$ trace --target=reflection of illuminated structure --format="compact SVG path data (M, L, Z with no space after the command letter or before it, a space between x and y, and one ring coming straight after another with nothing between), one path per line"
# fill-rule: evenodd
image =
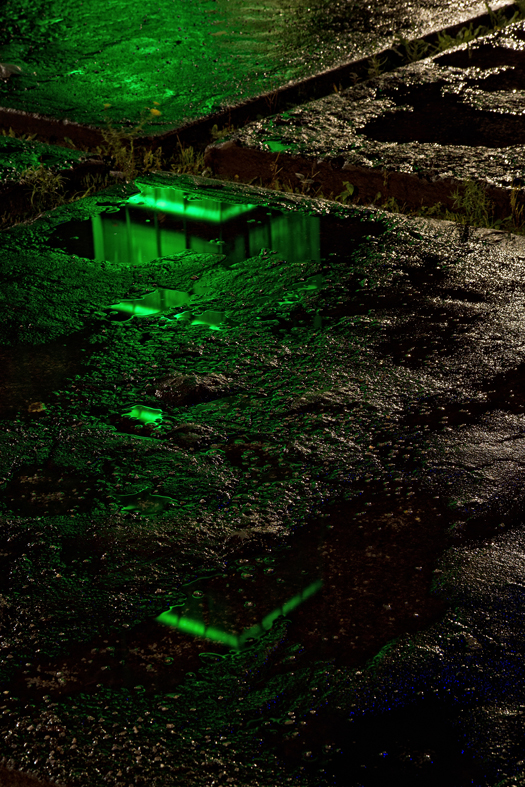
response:
M223 631L213 626L208 626L202 622L173 612L177 607L172 607L155 619L159 622L181 630L194 636L220 642L232 648L239 649L250 639L259 637L271 628L274 621L280 616L285 616L308 598L316 593L322 586L322 582L318 580L308 586L300 593L295 595L284 604L271 612L262 619L261 623L251 627L239 635Z
M138 265L160 257L189 250L199 253L225 254L229 264L258 255L262 247L275 250L290 262L319 258L319 217L296 212L271 211L262 206L232 204L210 199L200 199L192 194L174 189L151 187L141 184L141 194L132 196L121 210L102 214L91 219L93 258ZM87 249L81 253L87 257Z

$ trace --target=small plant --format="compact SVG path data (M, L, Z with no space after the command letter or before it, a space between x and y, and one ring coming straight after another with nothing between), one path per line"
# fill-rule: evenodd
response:
M483 187L479 184L472 180L466 180L462 194L459 187L451 194L453 201L454 207L460 211L459 217L459 221L476 226L482 226L487 227L494 226L493 213L494 207L494 203L490 201Z
M522 230L524 225L524 212L525 206L523 201L518 205L518 196L521 192L522 196L524 191L520 191L517 187L512 187L510 197L511 213L511 217L510 217L513 227L518 230Z
M394 51L408 62L410 63L422 59L431 53L431 45L422 39L411 41L401 36L398 40L398 45L403 47L405 51L405 55L403 56L398 47L393 47Z
M371 79L377 77L384 72L386 66L388 61L386 57L380 58L378 55L374 54L369 60L368 75Z
M214 124L210 132L212 140L216 141L234 132L236 128L230 124L224 126L220 131L217 125L218 124Z
M345 188L335 199L343 204L347 204L350 199L354 194L355 190L355 186L348 181L344 181L343 184Z
M391 195L381 206L382 208L392 213L401 213L405 212L406 206L400 206L396 199Z
M22 172L20 178L22 183L31 189L31 196L30 201L33 208L39 212L61 203L64 199L64 182L62 176L41 165L29 167Z
M143 131L148 119L148 109L150 117L159 117L162 113L158 108L159 102L153 102L155 106L151 108L147 107L142 111L139 123L129 131L114 128L110 119L106 115L106 127L102 132L105 145L97 147L96 152L100 156L110 158L114 169L120 172L128 182L133 180L136 176L153 170L162 168L162 151L160 147L154 152L150 150L141 153L135 149L135 139ZM104 113L110 108L111 104L104 104Z
M2 127L1 132L2 136L21 139L27 141L31 141L36 138L36 134L18 134L14 131L12 127L11 126L8 130Z
M201 174L204 170L205 166L203 153L195 152L193 146L183 147L179 139L178 141L179 149L178 155L172 157L171 171L180 174Z

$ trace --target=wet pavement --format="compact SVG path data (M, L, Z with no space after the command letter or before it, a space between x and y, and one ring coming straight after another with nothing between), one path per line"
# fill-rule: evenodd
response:
M525 60L525 24L520 21L500 31L345 89L336 89L328 96L251 124L208 148L205 161L217 177L273 184L334 198L343 194L348 201L382 205L393 211L424 211L428 214L466 213L469 223L520 228L523 223L523 158L525 127L522 115Z
M69 137L93 146L100 136L95 130L108 122L130 129L141 123L145 132L156 135L233 107L261 95L267 96L280 88L345 64L359 61L398 43L466 24L494 26L494 13L505 10L509 18L519 11L515 4L500 1L491 3L491 17L482 1L420 0L409 5L401 0L388 0L377 7L361 0L356 2L313 0L307 4L299 0L252 2L248 0L199 0L195 2L161 5L148 1L132 8L125 1L115 0L103 15L97 0L50 4L45 1L9 0L3 11L7 20L0 41L0 62L6 64L0 82L1 125L41 132L45 126L48 139ZM77 124L88 126L83 135ZM225 115L219 127L229 124Z
M0 513L2 524L2 763L8 773L32 773L57 784L286 784L379 785L396 778L407 784L512 785L521 777L523 751L518 736L523 706L521 603L523 492L523 238L515 236L206 180L157 174L57 209L37 221L1 233L6 321L2 322Z
M8 785L202 785L380 787L391 782L417 787L517 787L524 784L523 586L524 237L500 231L510 209L515 227L521 222L521 100L523 24L350 87L349 61L390 45L397 35L417 36L484 13L484 3L440 4L361 6L349 22L347 3L257 4L229 0L180 10L181 95L150 95L160 61L175 44L164 9L141 5L141 15L117 41L121 4L115 2L101 38L94 4L68 5L68 16L44 14L44 2L30 7L46 21L36 29L14 4L0 62L23 62L23 73L4 74L2 103L94 124L90 152L3 136L0 177L10 187L9 211L23 214L28 198L35 199L39 218L1 232L3 319L0 323L0 719L0 783ZM280 99L267 103L260 119L207 152L208 178L157 172L111 171L116 160L93 152L103 115L89 98L99 79L114 120L135 125L147 101L147 131L157 133L218 108L298 79L297 106L276 114ZM394 210L458 204L449 192L467 182L457 222L402 216ZM344 64L330 96L305 104L299 90L324 90L318 71ZM217 54L217 97L195 78L195 58L206 64ZM131 40L143 60L127 95L121 91ZM51 211L54 189L84 198ZM361 61L366 72L396 65L391 51L383 62ZM42 187L42 168L69 180ZM219 180L237 178L273 186L271 190ZM62 92L75 45L78 64ZM313 198L315 193L337 196L347 205ZM52 126L39 120L44 139Z

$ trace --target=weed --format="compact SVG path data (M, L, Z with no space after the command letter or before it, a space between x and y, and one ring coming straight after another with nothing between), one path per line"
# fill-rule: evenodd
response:
M178 143L180 152L171 159L171 171L180 174L202 174L204 167L204 154L195 151L193 146L183 147L179 138Z
M264 98L265 103L270 112L274 112L277 106L278 101L279 97L279 94L278 90L274 90L266 95Z
M453 47L468 43L477 38L491 32L490 28L478 26L475 30L471 23L468 27L464 27L460 29L455 37L452 37L446 33L438 33L438 43L435 49L435 52L440 52Z
M347 204L349 200L354 194L355 190L355 186L348 181L344 181L343 184L345 188L335 199L343 204Z
M396 199L392 195L383 203L381 207L386 210L392 213L406 213L406 204L403 204L403 206L400 206Z
M160 147L154 152L150 150L143 152L135 150L135 139L143 131L148 119L147 109L150 116L155 117L161 114L160 109L147 107L142 111L139 123L129 131L125 131L123 128L115 129L110 119L106 115L106 128L101 131L105 145L97 147L95 152L100 156L109 158L114 169L121 173L128 182L133 180L137 175L146 173L153 170L162 168L162 151ZM104 104L104 113L110 108L111 104ZM153 102L156 106L159 102Z
M459 223L465 223L477 226L482 226L489 227L494 225L493 215L494 205L489 199L484 188L479 184L472 180L467 180L464 185L462 194L459 187L451 194L454 207L460 211L460 216L464 219Z
M16 138L21 139L26 141L30 141L35 140L36 134L18 134L14 131L12 127L11 126L8 130L2 127L1 132L2 136L6 136L12 138Z
M511 212L511 221L515 228L521 230L523 229L525 220L523 215L525 207L524 203L518 204L518 196L521 192L522 197L524 192L515 187L514 186L511 190L510 198Z
M40 164L39 166L32 166L22 171L20 178L21 182L31 190L30 202L32 207L39 212L53 206L64 198L64 185L62 176L56 173Z
M214 124L210 132L212 140L216 141L232 133L236 130L235 127L230 124L224 126L220 131L217 125L218 124Z
M369 59L368 76L372 78L378 77L381 73L383 73L388 62L386 57L382 58L375 54Z
M421 39L411 41L401 36L398 40L398 45L403 47L405 51L404 59L410 63L422 59L431 53L431 46L425 41ZM403 57L403 55L397 47L393 47L393 49L399 56Z

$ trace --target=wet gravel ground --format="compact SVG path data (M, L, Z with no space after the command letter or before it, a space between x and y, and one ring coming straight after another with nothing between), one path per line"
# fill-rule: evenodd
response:
M468 199L462 207L471 211L471 220L486 224L512 216L520 227L522 219L521 193L511 191L522 188L525 129L522 112L525 63L525 23L519 22L483 38L379 76L361 85L335 91L329 96L251 124L207 149L206 163L220 177L245 181L261 176L265 184L277 179L297 189L306 184L313 194L320 190L325 196L342 194L364 203L419 209L423 207L459 210L452 194L468 180L483 184L485 199Z
M213 182L156 175L142 181L142 189L177 184L190 196L290 212L300 210L319 227L318 242L291 261L269 246L234 262L227 255L191 249L150 259L109 261L56 247L82 219L112 216L138 188L131 185L56 210L34 223L1 234L6 322L2 323L0 454L2 721L0 748L3 766L66 785L110 784L379 785L398 779L405 784L514 785L523 777L520 729L524 700L522 670L523 393L523 239L484 231ZM178 291L181 305L156 314L115 319L115 306L167 288ZM194 626L193 633L155 620L169 609ZM236 635L251 630L241 649L228 647L218 634ZM195 635L195 623L208 630L208 640ZM292 612L285 604L305 596ZM271 629L260 623L275 612Z

